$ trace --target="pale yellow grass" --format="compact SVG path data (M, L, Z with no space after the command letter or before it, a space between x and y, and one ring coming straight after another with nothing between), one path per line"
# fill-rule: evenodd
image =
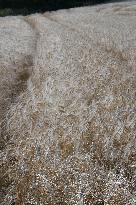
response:
M6 205L127 205L134 205L136 201L135 196L135 165L136 154L135 149L135 99L136 37L136 15L120 15L120 12L135 12L135 1L128 3L122 3L80 8L42 14L36 14L25 17L20 16L0 18L0 117L1 127L0 131L1 137L1 161L0 184L1 190L0 205Z

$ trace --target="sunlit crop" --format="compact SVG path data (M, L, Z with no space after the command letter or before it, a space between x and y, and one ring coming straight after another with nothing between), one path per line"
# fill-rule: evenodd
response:
M130 2L72 9L55 12L25 16L10 17L0 18L0 117L1 127L0 131L1 137L1 161L0 184L1 190L0 205L6 205L129 205L135 205L136 201L135 194L135 175L136 167L135 160L136 156L135 147L135 92L136 44L136 2Z

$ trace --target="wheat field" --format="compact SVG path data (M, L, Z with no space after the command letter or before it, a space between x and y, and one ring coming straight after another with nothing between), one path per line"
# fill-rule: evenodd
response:
M24 16L0 17L0 133L1 160L0 178L0 205L136 205L136 139L135 114L136 66L136 1L128 2L105 4L97 6L77 8Z

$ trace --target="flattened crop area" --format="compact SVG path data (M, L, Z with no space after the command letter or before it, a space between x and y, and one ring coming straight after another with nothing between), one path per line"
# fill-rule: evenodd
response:
M77 8L32 15L0 18L0 142L1 152L0 189L0 205L6 205L114 205L135 205L135 192L136 168L135 159L136 155L135 122L136 60L136 3L134 1L129 3L107 4L98 6Z

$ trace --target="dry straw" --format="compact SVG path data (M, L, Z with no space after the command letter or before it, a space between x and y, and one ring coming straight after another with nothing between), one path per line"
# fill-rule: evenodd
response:
M135 101L136 33L136 15L130 15L130 10L134 14L136 6L134 2L127 3L113 4L65 10L49 13L43 15L37 14L24 17L20 16L0 18L0 88L1 156L0 205L6 205L92 205L135 205L135 194Z

